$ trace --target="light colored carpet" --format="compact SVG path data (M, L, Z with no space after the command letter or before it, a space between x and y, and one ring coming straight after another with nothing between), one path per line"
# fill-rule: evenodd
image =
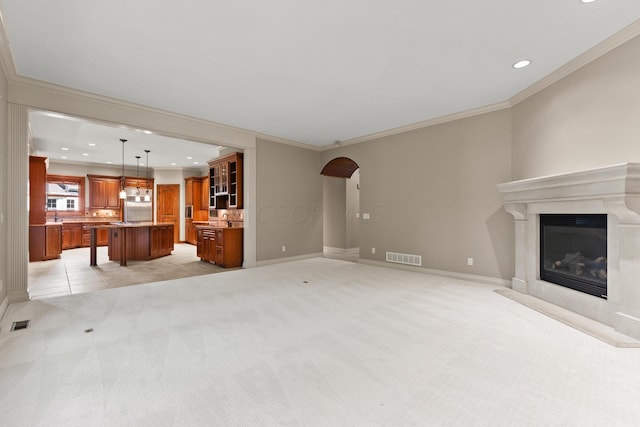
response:
M615 348L495 293L491 286L379 267L319 258L171 281L12 304L0 324L0 418L2 426L424 426L633 426L640 420L640 348ZM32 319L32 328L9 333L11 321Z
M635 348L640 348L640 341L616 332L613 328L540 299L530 295L520 293L510 289L496 289L497 293L520 303L530 308L540 312L554 319L616 347Z

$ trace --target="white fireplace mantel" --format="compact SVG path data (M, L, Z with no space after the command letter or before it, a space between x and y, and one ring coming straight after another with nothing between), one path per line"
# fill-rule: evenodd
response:
M640 339L640 163L627 163L585 171L523 180L499 184L498 189L502 193L506 210L515 217L515 276L512 280L512 288L518 292L527 293L611 326L618 332ZM592 296L551 283L540 280L539 267L539 214L590 214L607 214L607 250L608 262L607 299Z

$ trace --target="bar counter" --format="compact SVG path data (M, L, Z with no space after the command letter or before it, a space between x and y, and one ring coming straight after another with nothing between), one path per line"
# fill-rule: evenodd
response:
M108 246L108 255L110 260L120 261L120 266L126 266L128 260L148 260L153 259L171 254L174 248L174 223L154 223L150 222L134 223L127 223L116 222L108 224L86 226L91 231L90 246L90 266L97 266L97 229L109 229Z

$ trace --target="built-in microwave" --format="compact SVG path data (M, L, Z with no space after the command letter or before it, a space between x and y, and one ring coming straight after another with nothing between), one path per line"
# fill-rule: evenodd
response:
M185 206L185 219L192 219L193 217L193 206L191 205L187 205L189 206Z

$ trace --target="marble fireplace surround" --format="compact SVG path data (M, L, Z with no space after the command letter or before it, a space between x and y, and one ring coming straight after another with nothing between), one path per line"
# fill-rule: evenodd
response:
M498 189L503 195L505 209L515 217L515 276L512 280L512 290L533 296L613 327L616 331L640 340L640 163L626 163L586 171L529 179L498 184ZM539 279L539 214L607 214L607 246L608 258L607 299L596 297Z

